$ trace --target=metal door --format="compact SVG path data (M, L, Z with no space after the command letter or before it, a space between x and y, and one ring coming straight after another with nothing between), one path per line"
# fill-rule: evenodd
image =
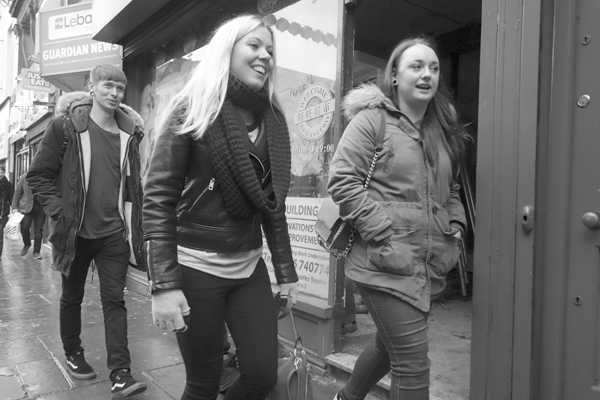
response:
M564 267L566 295L564 299L565 303L564 392L562 398L566 400L600 400L600 79L598 67L600 63L600 0L580 0L574 8L574 37L572 43L574 49L573 82L569 112L572 116L571 187L569 191L568 222L567 262Z

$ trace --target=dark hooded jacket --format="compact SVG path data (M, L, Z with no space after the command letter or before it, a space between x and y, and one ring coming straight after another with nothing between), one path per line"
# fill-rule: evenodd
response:
M42 205L46 214L51 217L51 231L49 239L53 246L54 266L67 276L75 256L77 236L82 224L90 171L91 151L88 127L89 116L93 101L91 96L84 92L72 92L61 97L57 104L58 112L62 115L50 121L40 145L27 174L27 183ZM130 265L143 271L147 270L143 254L141 217L142 193L140 170L139 144L143 136L143 118L128 106L122 105L115 112L115 118L120 131L121 143L121 183L119 193L119 213L125 224L124 235L130 246Z
M8 220L8 216L10 213L12 198L13 200L14 191L13 187L10 181L5 176L0 179L0 224L5 225Z

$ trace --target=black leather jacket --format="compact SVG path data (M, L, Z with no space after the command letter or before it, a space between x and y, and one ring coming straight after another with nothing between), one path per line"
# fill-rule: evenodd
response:
M298 281L292 256L285 211L267 218L258 213L247 219L233 219L227 213L222 195L211 164L209 147L205 137L196 141L187 135L175 135L167 129L158 137L148 171L144 189L143 216L144 238L146 245L151 292L182 287L182 277L177 258L177 245L199 250L223 253L243 252L260 247L262 243L261 224L271 253L277 283L289 283ZM251 153L253 163L263 174L264 181L270 179L270 171L265 171L258 156Z

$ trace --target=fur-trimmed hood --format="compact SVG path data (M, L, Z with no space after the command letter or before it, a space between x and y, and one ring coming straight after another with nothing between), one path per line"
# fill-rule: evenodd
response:
M59 98L57 102L57 110L60 114L67 115L72 112L74 107L81 106L87 106L91 107L93 101L92 97L89 93L81 91L76 91L74 92L66 93ZM132 108L124 104L120 104L118 111L121 111L132 120L133 124L143 131L144 127L144 121L140 114L138 113ZM120 128L131 133L128 126L123 126L123 115L119 115L117 111L116 118ZM85 123L87 129L87 122L86 124Z
M343 115L349 120L353 119L361 110L369 108L371 109L383 107L391 111L399 112L399 111L390 99L373 83L366 83L368 84L363 84L348 92L342 103Z

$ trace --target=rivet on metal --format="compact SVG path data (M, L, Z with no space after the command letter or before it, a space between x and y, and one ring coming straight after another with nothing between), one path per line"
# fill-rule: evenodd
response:
M584 45L588 45L591 41L591 36L587 35L585 35L581 41L581 44Z
M577 105L582 108L587 107L589 104L591 100L590 96L588 95L581 95L577 101Z
M576 296L573 300L573 303L577 306L583 305L582 304L582 298L580 296Z

